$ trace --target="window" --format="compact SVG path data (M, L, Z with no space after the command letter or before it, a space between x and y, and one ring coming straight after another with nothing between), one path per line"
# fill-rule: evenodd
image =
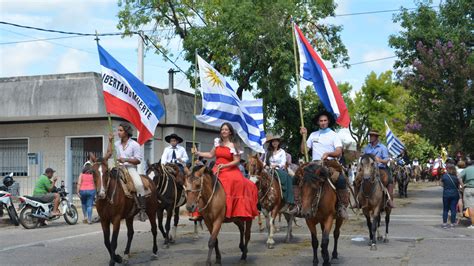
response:
M0 175L4 176L12 172L13 172L15 176L28 176L28 139L2 139L0 142Z
M189 159L188 163L193 163L191 162L192 158L192 154L191 151L193 144L193 142L191 141L186 141L185 144L185 148L188 155ZM195 145L198 150L200 150L200 143L196 142L195 141ZM195 159L197 159L196 157Z

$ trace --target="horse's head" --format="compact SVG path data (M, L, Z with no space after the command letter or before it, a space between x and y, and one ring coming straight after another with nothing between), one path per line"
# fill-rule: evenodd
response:
M101 158L96 158L93 154L91 157L93 174L96 190L98 197L98 199L104 199L106 195L106 185L108 181L109 175L108 167L107 162L105 159Z
M255 183L257 182L259 176L261 176L264 166L263 162L261 162L257 155L251 155L253 156L249 156L248 159L246 167L247 170L251 181Z
M147 177L153 180L154 184L157 186L163 174L162 167L160 162L151 164L150 165L147 161L147 168L146 173Z
M189 212L195 212L198 206L198 203L202 197L202 193L205 180L213 176L212 170L204 166L195 166L192 170L191 174L187 175L186 182L186 197L187 195L186 207Z
M323 187L325 182L330 175L328 169L320 164L314 163L303 164L296 172L295 175L299 180L299 184L301 191L302 211L301 209L302 214L305 218L309 218L314 216L316 214L321 196Z
M364 154L360 159L357 172L358 175L362 175L363 179L367 180L372 179L376 176L378 169L377 163L375 159L375 156L371 154Z

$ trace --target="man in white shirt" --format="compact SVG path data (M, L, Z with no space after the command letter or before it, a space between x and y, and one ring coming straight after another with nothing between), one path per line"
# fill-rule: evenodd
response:
M146 216L145 196L151 192L146 193L143 183L137 169L137 165L143 160L143 156L141 152L140 145L134 140L130 138L133 136L133 128L127 123L121 123L117 129L117 133L120 140L116 141L114 146L117 157L117 161L120 165L125 167L128 171L133 181L136 191L140 209L139 218L142 222L146 220ZM114 136L110 133L109 138L109 143L107 153L104 158L107 160L112 156L112 144Z
M319 125L319 130L311 133L305 143L304 136L308 135L306 127L301 127L300 132L303 136L300 148L302 154L305 152L305 146L312 151L312 160L317 162L327 160L337 160L342 154L342 142L336 133L331 128L336 123L333 115L326 111L323 111L315 116L314 123ZM338 203L337 202L338 215L345 219L349 218L346 209L349 203L349 193L347 189L345 178L341 172L336 183Z
M165 164L169 163L176 164L179 168L182 174L184 174L184 167L189 159L186 151L184 147L177 145L183 142L183 139L176 134L174 133L165 137L165 141L171 145L164 149L161 159L161 164ZM176 180L179 181L181 180Z

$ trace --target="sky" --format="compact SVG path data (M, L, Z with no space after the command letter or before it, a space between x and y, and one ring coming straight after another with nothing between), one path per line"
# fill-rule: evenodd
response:
M92 71L100 73L100 66L96 43L93 36L40 41L36 39L54 38L67 36L63 34L43 32L0 24L0 77L53 74ZM119 32L117 28L119 7L116 0L0 0L0 21L42 28L74 32L93 33L97 30L100 33ZM325 22L343 26L341 37L348 50L350 59L348 63L355 63L394 56L394 50L387 45L389 36L401 30L400 26L392 21L394 12L382 12L378 13L332 17L324 20ZM359 90L363 84L366 77L373 71L378 74L392 69L395 58L354 65L348 69L344 68L329 69L336 82L349 82L355 90ZM137 57L138 36L123 38L119 36L101 37L100 43L107 51L133 73L137 71ZM336 15L349 14L374 11L394 10L402 7L411 8L415 7L414 0L337 0ZM168 70L174 66L169 62L165 62L161 55L157 55L151 49L146 52L144 63L144 83L160 88L168 88ZM175 77L175 88L191 91L184 74L178 72ZM172 57L182 69L187 69L190 65L181 58ZM179 55L181 43L177 41L171 44L176 48L174 54ZM251 94L247 93L243 98L252 98ZM152 28L144 26L144 30Z

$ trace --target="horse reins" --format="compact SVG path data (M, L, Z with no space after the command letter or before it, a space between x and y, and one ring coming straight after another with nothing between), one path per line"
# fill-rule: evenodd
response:
M272 189L273 185L274 173L274 171L270 173L272 174L268 176L270 176L270 183L267 190L264 195L260 198L259 197L259 202L263 200L268 194Z
M214 195L216 190L217 184L219 182L218 177L220 170L221 169L218 169L215 175L216 179L214 183L212 192L210 197L207 202L203 208L198 208L198 212L201 212L206 209L212 200L213 196ZM193 190L191 189L186 189L186 192L199 192L198 196L195 202L196 202L196 206L197 205L202 196L203 186L204 175L202 175L200 179L200 189Z

